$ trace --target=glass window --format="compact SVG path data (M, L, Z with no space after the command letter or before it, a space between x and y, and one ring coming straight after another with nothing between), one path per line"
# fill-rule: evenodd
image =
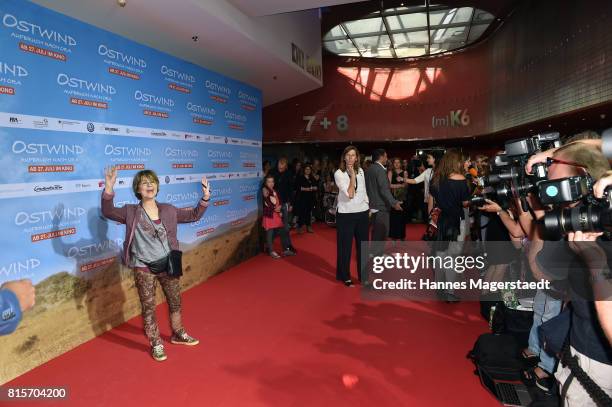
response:
M443 28L432 31L432 43L453 42L466 42L467 38L467 25L462 27L455 27Z
M478 25L474 25L471 27L469 37L467 41L472 42L478 39L484 32L487 28L488 28L489 24L480 24Z
M427 45L429 43L428 36L428 31L418 31L416 32L412 32L397 34L393 34L393 40L396 47L404 46L408 46L412 44L423 44Z
M379 58L394 58L391 48L382 49L376 48L374 48L370 50L364 50L362 53L364 57Z
M411 58L438 54L464 47L479 39L495 19L493 15L486 11L468 7L450 8L446 6L430 4L429 8L424 7L425 0L420 5L416 4L377 11L360 20L348 21L332 28L323 38L324 47L330 52L345 56L359 56L375 58Z
M396 53L398 58L402 58L419 57L426 55L427 51L425 46L423 47L409 47L396 48Z
M353 44L350 40L335 40L333 41L328 41L324 42L325 47L331 52L336 54L345 55L345 53L354 53L359 55L356 49Z
M409 13L411 14L406 14L391 16L386 17L387 21L390 30L414 29L418 27L427 27L427 13Z
M493 15L485 11L481 10L476 10L474 15L473 24L476 24L487 21L488 22L492 21L495 17Z
M334 27L325 35L324 40L328 40L334 38L346 38L346 35L344 31L340 25L338 25Z
M382 35L378 36L364 37L355 38L354 40L359 50L369 50L374 48L379 49L390 48L391 44L390 40L388 35Z
M372 18L354 21L346 22L345 26L350 36L361 34L378 32L385 31L385 28L381 17L375 17L377 18Z

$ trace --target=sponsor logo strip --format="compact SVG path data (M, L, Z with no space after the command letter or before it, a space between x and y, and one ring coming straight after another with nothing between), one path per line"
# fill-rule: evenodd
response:
M212 135L201 133L188 133L175 130L166 130L150 128L127 126L118 124L82 121L69 119L36 116L5 112L0 112L0 127L31 129L39 129L44 128L49 131L56 131L76 133L107 134L113 134L118 136L148 138L168 137L177 140L215 144L239 145L253 147L262 147L262 142L258 140L250 140L238 138ZM0 86L0 94L14 94L14 89L6 86ZM108 105L101 102L93 102L99 104Z
M78 180L60 181L51 183L39 182L12 184L0 184L0 199L5 199L38 196L82 192L101 191L104 187L104 181L100 179L86 179L84 180ZM242 172L240 173L210 173L159 175L160 182L163 184L177 184L200 183L204 175L208 180L255 179L260 178L260 173L256 172ZM114 186L114 190L131 188L132 181L132 177L123 177L117 179L117 184ZM215 202L215 206L227 205L229 200Z

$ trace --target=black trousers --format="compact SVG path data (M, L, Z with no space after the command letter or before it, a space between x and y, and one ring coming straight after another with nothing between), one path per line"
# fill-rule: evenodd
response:
M307 226L311 226L311 220L313 205L313 201L310 199L305 199L299 203L297 212L298 220L298 227Z
M378 211L374 213L373 212L371 221L372 225L371 237L371 241L385 241L389 235L390 219L390 213L387 211Z
M361 243L368 240L368 210L355 213L337 213L336 217L337 239L337 265L336 280L343 281L351 280L350 265L353 239L355 240L357 255L358 276L360 281L362 280Z

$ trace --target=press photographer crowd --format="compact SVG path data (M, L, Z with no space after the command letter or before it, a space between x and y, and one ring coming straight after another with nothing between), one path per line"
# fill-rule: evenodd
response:
M481 291L481 310L492 331L479 337L469 356L474 362L482 382L506 405L612 405L612 275L610 271L612 228L612 170L612 132L611 128L602 135L587 130L562 141L558 133L548 133L506 142L502 151L491 157L481 154L471 158L456 149L420 150L412 159L388 158L384 150L376 149L366 158L353 145L344 148L338 164L325 157L304 163L294 158L291 167L287 158L280 158L273 169L269 162L264 163L265 181L263 192L264 209L263 226L266 232L268 253L275 259L282 256L273 250L275 233L281 235L283 256L295 255L289 232L291 228L313 232L311 222L319 220L337 228L337 280L352 288L350 261L353 240L357 251L357 274L363 287L370 287L361 258L361 242L404 241L409 228L423 229L422 221L427 224L423 239L430 241L433 252L440 256L460 255L459 242L479 242L488 255L486 272L481 277L487 282L513 281L518 277L527 281L549 281L548 289L539 289L525 298L523 293ZM449 303L461 301L451 284L461 277L454 269L434 268L435 280L448 288L438 290L438 296Z

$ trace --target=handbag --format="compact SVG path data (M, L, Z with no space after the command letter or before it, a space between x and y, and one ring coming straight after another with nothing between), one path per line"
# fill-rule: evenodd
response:
M171 249L167 255L157 260L150 262L144 262L153 274L159 274L165 272L171 277L178 277L182 276L182 251ZM164 243L147 212L143 209L149 221L156 231L155 236L159 239L163 247Z
M170 277L179 277L183 275L182 268L182 251L178 250L171 250L168 256L168 263L167 272Z
M283 227L284 225L281 215L277 212L273 212L273 213L272 217L266 217L264 216L262 220L263 229L268 230Z

